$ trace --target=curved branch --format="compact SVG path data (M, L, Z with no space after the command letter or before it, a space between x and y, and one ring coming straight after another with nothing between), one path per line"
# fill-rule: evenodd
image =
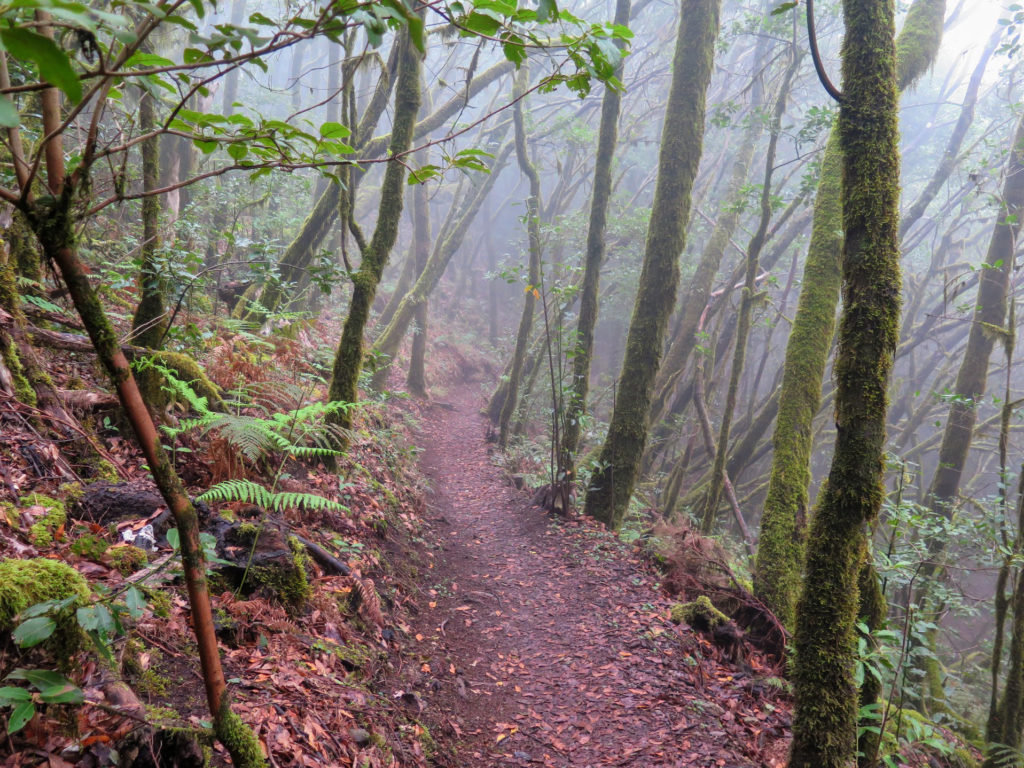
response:
M845 98L841 91L833 84L825 70L818 47L814 19L814 0L807 0L807 8L806 17L810 51L815 70L820 82L831 97L840 104L844 103Z

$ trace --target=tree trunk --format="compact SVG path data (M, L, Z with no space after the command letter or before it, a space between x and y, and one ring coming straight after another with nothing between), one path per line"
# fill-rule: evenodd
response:
M710 485L705 502L701 524L702 532L708 536L713 530L715 517L723 488L727 480L726 467L732 419L739 393L740 379L743 371L754 303L759 259L765 240L771 218L771 189L776 151L782 120L792 81L800 58L792 51L776 102L768 147L765 158L765 165L760 204L760 220L759 225L747 248L745 276L737 327L734 354L715 456Z
M418 397L426 397L425 362L426 339L428 316L428 304L425 300L416 309L411 352L406 384L409 392ZM431 232L429 203L425 186L419 183L413 190L413 210L415 253L415 265L417 273L422 273L426 266L430 252ZM428 162L429 157L424 151L422 160L424 165Z
M377 223L372 238L363 253L359 269L353 276L353 293L334 362L328 400L355 403L358 399L358 380L363 360L364 334L376 290L396 239L404 199L405 165L396 161L387 164L381 189ZM391 135L390 156L397 158L406 153L412 142L415 119L420 103L420 81L421 59L406 32L402 32L397 44L401 46L396 86L393 127ZM346 428L351 426L352 414L349 408L336 414L337 423Z
M572 385L565 420L562 464L568 478L574 480L574 464L581 431L581 420L585 412L590 380L590 368L594 342L594 330L597 322L600 273L605 257L605 240L606 224L612 189L612 165L617 141L621 94L616 88L606 85L601 109L586 248L584 260L584 274L580 297L580 306L572 364ZM628 25L630 13L630 0L617 0L614 20L615 24ZM615 76L621 81L624 67L620 60Z
M410 323L419 311L420 307L426 305L453 257L460 247L469 228L498 178L511 150L511 145L506 145L497 153L488 173L468 194L455 224L440 233L428 260L413 285L399 303L390 321L381 333L374 346L375 354L394 358Z
M636 480L647 435L651 399L664 343L664 335L676 295L679 278L678 259L685 245L692 190L701 155L704 127L705 101L713 64L714 44L719 28L720 0L696 0L686 4L681 15L659 160L658 180L652 209L642 269L610 426L586 500L585 511L611 527L618 527L625 514Z
M1009 282L1024 206L1024 118L1017 123L1006 168L1001 210L993 231L984 263L979 271L979 286L967 344L957 377L939 452L938 466L928 493L928 504L933 514L950 517L957 499L962 473L970 447L972 434L977 418L977 409L986 391L990 358L996 341L1007 332L1005 328Z
M224 76L224 92L221 112L225 116L232 116L234 109L234 104L237 99L239 75L239 68L235 67ZM233 0L231 7L230 24L235 27L241 24L245 13L246 0Z
M840 287L841 217L840 193L842 160L835 130L826 146L814 208L813 226L794 323L787 343L779 410L773 437L774 449L768 495L765 502L754 572L755 595L765 602L786 626L792 627L802 565L809 498L812 422L821 405L821 387L832 342ZM945 0L914 0L897 43L899 88L906 89L922 75L934 59L941 39Z
M525 93L528 75L526 68L522 68L516 80L514 116L515 146L518 164L522 172L529 180L530 195L526 202L526 219L529 254L528 283L525 290L523 310L521 315L507 388L507 392L498 420L498 445L503 451L507 446L512 416L517 405L519 384L527 346L529 342L536 300L539 296L538 288L541 280L540 193L540 179L528 156L521 96Z
M139 303L134 314L132 328L132 340L139 345L156 349L161 345L168 326L164 302L162 281L157 256L160 246L160 202L157 196L149 196L141 200L143 231L141 248L140 289ZM149 192L159 187L159 137L153 137L141 143L143 190ZM144 133L153 131L157 124L154 99L151 93L142 92L139 105L139 128Z
M842 204L844 240L841 260L843 305L835 370L837 389L835 405L836 441L830 473L808 536L806 575L797 610L795 631L794 714L790 768L847 768L856 757L858 697L853 678L855 643L854 627L858 613L858 577L866 552L865 526L876 518L884 497L884 448L888 383L899 332L901 282L898 235L899 189L898 104L893 0L844 0L843 91L838 127L843 160Z

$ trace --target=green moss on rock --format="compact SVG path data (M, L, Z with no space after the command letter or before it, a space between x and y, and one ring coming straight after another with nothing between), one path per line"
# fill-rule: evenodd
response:
M273 592L289 613L296 614L302 609L313 592L308 580L307 569L312 565L303 545L293 536L288 538L288 544L293 554L288 565L269 565L253 567L250 574L254 583L267 588Z
M109 552L109 554L112 566L123 575L127 576L139 570L148 563L148 557L145 551L137 547L130 545L113 547Z
M709 630L729 623L730 618L715 607L707 596L702 595L693 601L674 605L671 609L670 619L675 623L685 623L695 628Z
M54 617L58 629L47 643L62 662L67 660L79 649L82 635L74 618L75 609L88 603L90 592L88 584L84 577L65 563L44 558L35 558L26 560L8 559L0 560L0 634L12 631L17 626L17 616L28 608L39 603L75 598L74 602Z
M99 561L110 547L109 543L102 538L93 534L85 534L74 541L71 546L72 553L90 560Z

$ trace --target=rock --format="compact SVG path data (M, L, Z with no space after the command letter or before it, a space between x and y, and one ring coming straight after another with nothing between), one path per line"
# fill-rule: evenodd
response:
M72 505L72 517L103 525L120 522L124 520L149 520L158 541L163 538L171 524L171 515L155 486L148 482L120 482L114 483L101 480L85 487L80 498Z
M356 744L360 746L365 746L370 743L371 735L367 730L360 728L353 728L349 730L349 735Z

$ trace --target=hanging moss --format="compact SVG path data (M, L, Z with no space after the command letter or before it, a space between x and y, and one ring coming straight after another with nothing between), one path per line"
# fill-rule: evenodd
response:
M911 5L905 18L896 45L898 86L900 90L905 90L914 84L932 65L938 52L942 38L946 0L919 0Z

